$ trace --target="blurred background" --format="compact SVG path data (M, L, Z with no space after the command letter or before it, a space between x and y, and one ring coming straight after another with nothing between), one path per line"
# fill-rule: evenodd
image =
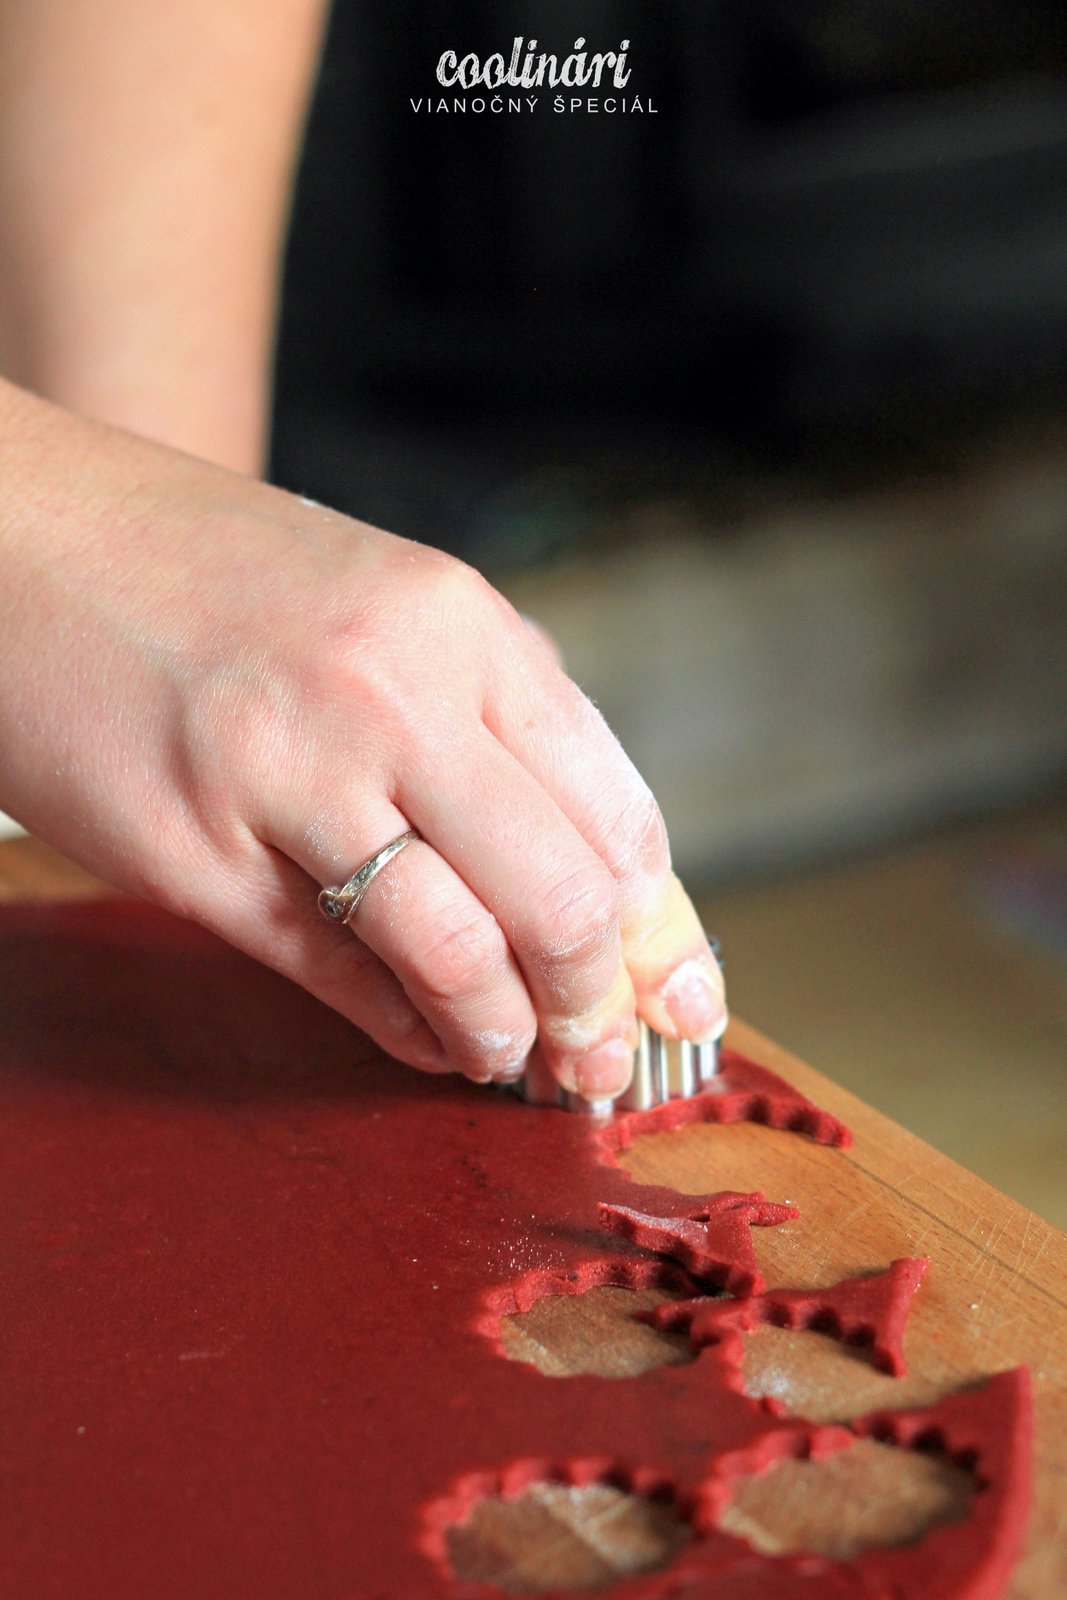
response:
M1067 1227L1067 329L1067 10L1038 0L584 0L581 6L398 0L385 9L336 0L296 201L279 347L275 480L471 561L558 637L572 672L600 705L664 805L680 870L725 946L734 1009L1051 1220ZM414 113L409 100L443 95L433 76L441 51L507 54L516 35L564 56L580 33L593 51L630 39L628 97L641 96L644 112L554 114L548 90L533 114Z

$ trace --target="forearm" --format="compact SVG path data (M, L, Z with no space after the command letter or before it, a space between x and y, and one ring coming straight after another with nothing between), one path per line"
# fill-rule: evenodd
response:
M0 12L0 364L9 377L62 405L247 472L260 470L265 447L278 265L296 149L321 32L324 0L191 0L181 6L118 0L73 5L62 0L7 0Z

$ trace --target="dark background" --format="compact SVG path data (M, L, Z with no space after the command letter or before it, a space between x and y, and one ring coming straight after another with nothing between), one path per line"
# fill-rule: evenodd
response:
M715 485L726 459L743 473L800 461L832 481L886 472L991 425L1007 410L1060 407L1067 368L1067 15L1062 4L1001 0L934 5L916 0L587 0L581 5L397 2L384 9L338 0L333 15L295 205L280 342L274 475L280 482L492 567L524 562L582 540L590 503L664 484ZM533 115L414 114L408 99L443 94L433 75L442 50L506 55L516 34L564 57L580 33L593 51L630 39L628 98L638 93L656 115L553 114L546 88Z

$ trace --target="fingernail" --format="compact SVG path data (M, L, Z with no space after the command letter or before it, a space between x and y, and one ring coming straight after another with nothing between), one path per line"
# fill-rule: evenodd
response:
M594 1120L610 1118L614 1112L614 1099L610 1097L589 1100L584 1103L584 1109L587 1115Z
M457 1069L439 1052L427 1052L414 1055L410 1060L410 1064L417 1070L425 1073L437 1075L446 1075L453 1074Z
M511 1084L517 1081L523 1074L526 1068L528 1057L524 1056L517 1060L495 1069L493 1076L495 1081L504 1084Z
M662 985L660 994L668 1015L681 1036L696 1043L719 1037L724 1029L727 1017L722 976L717 964L704 956L683 962Z
M624 1039L615 1039L606 1042L567 1063L571 1070L577 1092L587 1099L600 1099L620 1093L628 1085L633 1069L633 1051Z

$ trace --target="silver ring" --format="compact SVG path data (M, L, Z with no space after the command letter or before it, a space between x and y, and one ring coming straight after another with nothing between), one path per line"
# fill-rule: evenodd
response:
M409 844L420 839L421 835L413 828L393 840L368 859L343 885L323 888L318 897L318 908L328 920L342 925L347 924L372 881L383 868L402 850Z

